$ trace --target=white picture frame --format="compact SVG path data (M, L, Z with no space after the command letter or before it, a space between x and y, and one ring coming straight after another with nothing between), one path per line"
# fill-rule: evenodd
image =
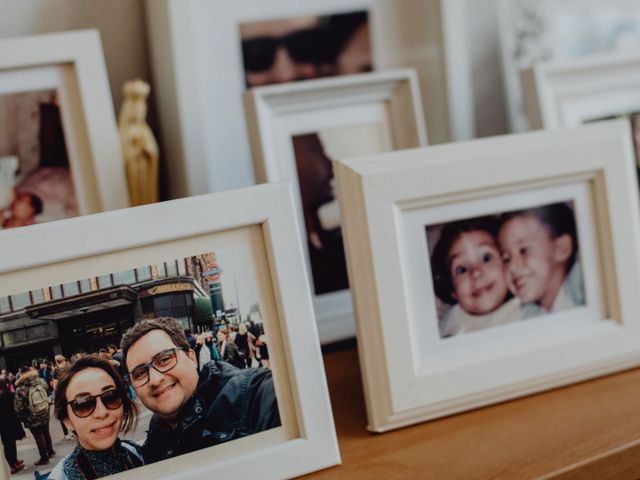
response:
M302 192L300 168L292 139L298 135L318 132L320 136L325 132L370 125L376 128L376 141L371 144L356 145L357 132L351 135L346 145L338 145L331 149L330 138L320 138L329 159L338 155L357 156L369 153L419 147L427 145L427 133L424 123L417 77L414 70L406 69L386 72L377 72L253 88L245 94L246 113L255 171L258 182L266 182L291 180L294 187L301 237L305 246L307 264L311 277L313 297L320 338L323 344L348 339L356 334L349 288L322 289L319 285L323 280L315 269L320 268L313 257L317 250L308 239L312 228L306 220L315 214L312 206L304 203L304 194L318 196L312 192L321 190L322 174L315 172L312 183L306 181L307 192ZM327 253L319 263L336 261L336 267L332 272L342 271L336 258ZM325 180L330 181L330 164L327 160L328 168ZM343 260L344 280L346 285L346 273ZM316 165L317 157L311 157Z
M282 426L243 438L142 467L127 473L128 478L200 478L213 475L222 478L237 475L252 477L258 475L270 478L293 477L338 464L340 460L322 361L289 185L280 183L252 187L247 189L208 195L37 225L29 229L15 229L0 237L0 280L3 296L125 270L167 259L190 257L205 251L216 251L243 246L248 253L258 287L258 297L265 331L268 336L271 366ZM2 478L10 478L7 470Z
M564 131L533 132L334 162L342 210L349 271L357 318L359 351L370 430L380 432L537 392L638 365L640 361L640 326L636 312L640 306L636 286L640 280L640 260L637 247L640 236L640 213L628 123L617 120ZM425 225L489 214L569 199L574 203L587 303L580 307L524 321L447 338L438 335L438 320L431 274L430 254L425 239Z
M608 2L600 2L596 0L569 0L555 1L519 0L515 1L498 0L498 7L501 42L503 75L510 123L512 131L523 131L529 128L524 109L520 70L532 67L536 62L561 61L605 53L634 54L640 44L640 6L632 0L619 0Z
M636 55L601 55L588 58L568 61L542 62L522 72L525 111L532 127L537 128L554 129L580 126L586 122L640 111L640 57Z
M382 0L308 0L302 3L291 0L274 0L267 3L257 0L248 0L227 5L223 8L214 3L201 0L149 0L146 5L154 81L164 149L171 162L167 164L170 196L174 198L246 186L254 183L249 144L242 107L242 95L245 90L238 25L245 22L313 15L321 15L365 10L369 12L374 71L401 68L415 68L420 74L420 83L430 135L436 141L448 141L449 133L445 72L440 27L440 0L411 0L411 8L401 8L393 2Z
M81 215L128 207L129 203L123 160L99 33L95 30L82 30L0 40L0 94L2 98L39 91L52 91L57 96L69 166L77 208L77 214ZM3 148L5 152L14 148L10 144L17 142L9 136L9 119L4 119L1 133L5 138ZM11 115L10 110L3 108L3 113ZM11 156L20 161L15 151Z

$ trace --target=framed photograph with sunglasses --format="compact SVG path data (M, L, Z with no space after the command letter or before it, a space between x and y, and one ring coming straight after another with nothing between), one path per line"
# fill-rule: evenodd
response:
M335 181L331 164L333 160L427 145L427 136L423 118L417 76L411 69L382 72L375 72L289 84L257 87L245 93L248 126L257 181L263 182L293 180L301 232L313 288L315 310L321 341L325 344L356 336L341 228L340 209L335 192Z
M640 299L636 291L640 278L640 214L630 129L627 121L615 120L559 131L543 131L353 158L333 163L344 220L343 227L350 279L357 315L358 343L370 430L381 432L504 401L636 366L640 363Z
M424 97L428 98L426 115L433 138L445 141L448 135L445 68L442 56L438 0L413 0L413 8L403 10L396 3L383 0L307 0L303 2L288 0L247 0L220 7L216 3L197 0L152 0L147 2L148 24L154 79L165 150L172 160L168 172L170 195L176 197L222 190L254 184L254 177L241 97L244 91L255 86L397 68L415 68L420 74L420 88Z
M33 453L39 472L52 472L52 478L69 478L75 474L98 478L127 470L130 478L191 478L265 475L274 478L293 477L338 464L339 456L290 186L276 183L219 194L215 194L11 230L0 236L0 365L4 384L16 385L17 418L35 433ZM12 471L25 468L15 459L10 466ZM50 408L48 395L56 398Z

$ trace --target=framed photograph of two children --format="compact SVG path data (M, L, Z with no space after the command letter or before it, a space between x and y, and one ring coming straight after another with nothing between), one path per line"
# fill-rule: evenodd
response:
M349 275L356 314L358 341L370 430L384 431L635 366L640 362L640 323L638 319L640 274L640 217L635 166L629 124L618 120L558 132L538 132L392 153L334 162L342 211Z

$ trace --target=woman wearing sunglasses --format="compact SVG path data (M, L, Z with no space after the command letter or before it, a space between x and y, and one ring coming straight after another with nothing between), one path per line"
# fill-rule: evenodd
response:
M132 442L119 440L118 435L121 431L125 433L132 429L137 419L137 407L127 394L127 386L110 362L96 355L89 355L79 358L62 372L55 391L54 415L68 427L77 437L78 444L72 453L61 460L49 476L50 480L81 480L98 478L142 466L143 462L137 445Z

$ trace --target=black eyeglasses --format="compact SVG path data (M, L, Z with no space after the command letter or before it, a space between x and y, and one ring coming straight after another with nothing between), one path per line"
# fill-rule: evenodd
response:
M325 28L316 27L298 30L280 37L266 36L252 38L242 41L243 62L245 70L251 72L261 72L267 70L273 65L278 47L284 47L293 61L299 63L321 64L334 62L337 53Z
M186 351L190 349L186 347L176 347L159 352L154 356L150 362L136 367L126 376L126 380L130 383L133 388L138 388L149 382L149 369L152 368L160 373L165 373L172 369L176 366L178 361L177 352L181 350Z
M70 405L73 412L78 418L85 418L91 415L95 410L97 403L97 398L100 398L103 405L110 410L115 410L121 407L123 403L123 399L121 393L118 389L114 388L105 391L97 395L82 395L75 398L75 399L66 403Z

